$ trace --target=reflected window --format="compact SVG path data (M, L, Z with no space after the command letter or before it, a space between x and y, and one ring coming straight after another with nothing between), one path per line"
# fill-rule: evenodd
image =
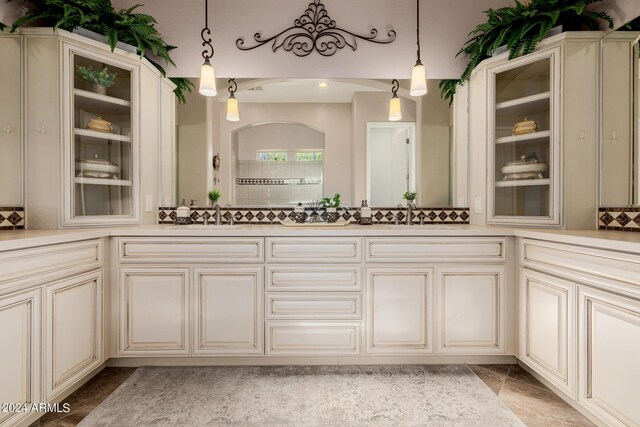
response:
M296 154L296 161L323 161L323 151L316 151L306 150L304 151L297 151Z
M256 158L260 161L288 161L288 153L284 151L259 151Z

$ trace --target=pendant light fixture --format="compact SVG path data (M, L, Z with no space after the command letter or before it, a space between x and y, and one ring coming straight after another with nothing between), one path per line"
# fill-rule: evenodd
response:
M214 54L214 50L211 42L212 40L210 36L211 32L208 26L208 0L205 0L205 26L201 32L202 44L205 48L202 53L202 57L204 58L204 62L201 67L199 93L208 97L213 97L217 95L217 91L215 77L215 71L210 61Z
M392 97L389 104L389 121L398 121L402 120L401 104L401 100L397 93L399 89L399 82L395 78L392 82Z
M228 80L228 82L230 85L228 89L230 95L228 99L227 104L226 120L229 121L236 122L240 120L239 111L238 101L235 97L235 93L237 90L237 84L234 78Z
M420 32L420 15L419 0L416 0L417 28L416 26L417 34L417 60L415 66L413 67L412 74L410 94L412 96L422 96L427 94L426 67L421 62Z

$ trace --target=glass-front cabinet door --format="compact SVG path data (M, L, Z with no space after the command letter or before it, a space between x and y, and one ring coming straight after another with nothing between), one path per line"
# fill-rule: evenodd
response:
M69 104L64 110L70 114L67 120L65 163L67 187L65 193L65 225L103 225L138 222L139 218L137 198L137 122L134 91L136 87L137 71L135 66L110 57L105 58L68 47L65 75L67 82L68 95L66 99Z
M558 176L559 142L559 81L558 50L550 50L532 54L506 63L493 69L489 74L489 122L488 223L519 225L560 225Z

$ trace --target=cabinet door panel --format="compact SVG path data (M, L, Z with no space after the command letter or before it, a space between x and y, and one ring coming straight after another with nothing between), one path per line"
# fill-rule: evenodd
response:
M367 310L369 326L367 337L367 349L369 353L431 353L433 349L431 342L433 319L433 289L432 280L433 274L431 269L372 269L368 271L367 290Z
M182 355L189 354L188 340L189 334L189 285L189 273L187 269L178 269L128 268L121 270L121 329L121 350L123 354L140 355Z
M221 268L196 270L195 275L196 279L194 293L195 321L195 346L194 353L201 354L263 354L262 335L262 321L263 281L262 268Z
M54 283L46 287L46 387L47 399L51 399L66 388L99 366L102 362L102 272L95 272Z
M40 337L40 289L0 298L0 360L0 403L40 403ZM0 424L18 422L30 414L27 413L16 413L0 412Z
M520 315L521 357L530 367L571 396L575 398L575 348L576 344L575 325L575 285L570 282L551 276L524 269L522 273L520 287Z
M640 367L637 362L640 358L640 302L615 296L594 290L580 288L580 319L582 324L580 340L581 358L581 377L585 380L581 385L579 400L592 411L599 415L611 425L640 425L640 410L638 388L640 381Z
M439 338L439 352L448 353L504 353L503 339L504 307L505 292L503 282L504 268L500 266L484 267L456 267L439 270L438 274Z

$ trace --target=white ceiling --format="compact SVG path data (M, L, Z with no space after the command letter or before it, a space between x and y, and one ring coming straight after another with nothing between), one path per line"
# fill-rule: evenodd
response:
M383 36L390 28L398 32L396 41L390 45L377 45L360 41L356 53L344 48L331 58L323 57L316 53L302 59L284 51L272 52L269 45L247 52L239 51L234 42L241 36L249 42L255 32L262 32L264 36L270 36L292 25L312 0L209 0L209 20L216 52L213 61L219 77L257 78L337 78L408 79L416 57L415 32L416 2L412 0L323 0L330 17L337 22L338 26L358 34L366 34L373 28L377 28ZM427 66L429 79L458 78L467 63L465 57L454 57L468 37L470 31L486 19L483 10L513 5L513 0L420 0L421 9L422 59ZM158 28L167 42L179 48L171 53L177 67L168 66L169 76L197 77L202 60L200 32L204 24L204 0L142 0L145 5L139 10L158 19ZM594 4L595 8L605 10L615 18L617 26L640 14L640 0L605 0ZM0 21L11 23L24 0L5 1L0 0ZM127 8L141 1L140 0L111 0L115 8Z
M255 103L351 103L355 92L378 92L383 90L368 86L354 83L323 79L293 79L284 81L268 82L253 88L240 90L236 93L236 97L242 102ZM328 86L324 88L319 87L319 83L326 83ZM224 91L222 91L222 95L226 98Z
M415 17L416 2L412 0L323 0L330 16L341 27L359 34L366 34L373 28L377 28L383 36L388 29L396 29L398 36L392 45L377 45L360 41L356 53L344 48L331 58L323 57L316 53L304 58L295 57L292 53L280 51L274 53L268 45L249 52L239 51L234 42L244 36L248 43L257 31L268 37L292 25L294 20L300 17L312 0L209 0L210 22L215 50L214 62L218 76L245 78L355 78L407 79L416 60ZM458 78L465 66L466 59L454 57L472 29L484 19L483 10L512 4L513 0L421 0L422 60L429 68L429 78ZM154 16L166 41L179 47L172 54L178 68L169 67L169 73L174 76L197 77L202 60L200 32L204 24L204 0L145 0L141 10ZM141 0L112 0L115 7L128 7Z

